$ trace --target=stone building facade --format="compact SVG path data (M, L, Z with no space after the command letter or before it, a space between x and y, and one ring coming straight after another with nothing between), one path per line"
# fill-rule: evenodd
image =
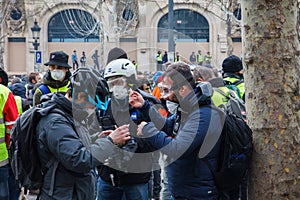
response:
M98 0L21 0L15 1L7 0L2 2L3 20L1 31L2 41L3 62L7 71L13 74L25 73L36 70L44 71L43 63L47 61L50 52L61 49L70 55L69 61L71 65L71 56L73 49L77 51L78 63L83 50L86 54L87 60L86 65L93 66L92 54L98 49L100 66L102 70L106 63L107 54L110 49L117 46L126 50L131 60L135 60L138 64L138 71L156 71L156 65L155 54L159 51L168 51L167 30L163 30L167 22L168 8L168 0L108 0L104 1ZM242 51L240 25L240 6L237 1L228 8L217 1L203 0L174 0L174 26L178 28L174 34L175 46L175 51L179 53L181 60L188 61L190 55L193 51L197 54L200 49L204 55L209 51L212 56L212 66L220 67L223 59L226 57L228 44L232 47L233 54L240 56ZM41 54L40 63L36 63L36 53L34 49L31 29L36 21L41 29L40 33L38 50ZM202 20L205 25L201 25L197 20ZM228 29L232 39L228 40ZM64 25L67 30L62 30Z

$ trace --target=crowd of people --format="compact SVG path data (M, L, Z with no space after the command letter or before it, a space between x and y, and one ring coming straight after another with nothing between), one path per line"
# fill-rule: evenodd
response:
M65 114L51 113L41 119L36 128L38 135L38 153L42 166L46 166L50 158L55 158L57 164L49 165L41 188L25 188L37 193L39 199L70 199L127 200L172 199L176 200L191 199L219 199L219 193L210 169L198 156L199 149L204 144L212 125L222 127L221 114L210 107L212 105L226 105L228 99L212 88L218 88L228 95L229 90L225 85L231 83L237 85L240 98L245 100L245 89L243 79L243 66L239 57L232 55L223 61L221 73L212 67L203 66L203 64L211 64L211 57L209 51L203 58L200 50L197 55L193 52L189 61L197 66L191 70L190 64L180 61L179 54L176 62L167 64L167 51L163 55L159 50L157 59L158 71L150 74L137 71L137 66L129 60L126 51L116 47L110 50L103 74L99 74L99 68L87 67L84 60L80 60L82 66L78 67L76 51L71 56L73 67L68 64L69 55L62 51L50 52L49 61L44 64L49 67L44 75L33 72L21 79L15 76L10 82L6 72L0 68L0 142L0 199L19 199L21 189L15 181L10 166L7 151L9 144L9 132L18 115L33 106L39 105L45 110L54 106ZM215 169L218 166L221 142L219 138L205 157ZM247 199L247 181L228 193L227 199ZM210 93L204 92L203 88L209 88ZM86 58L83 51L81 56Z

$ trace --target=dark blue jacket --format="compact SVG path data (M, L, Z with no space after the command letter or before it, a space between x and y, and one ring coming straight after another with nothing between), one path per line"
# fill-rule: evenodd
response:
M192 92L180 103L179 113L176 115L164 120L158 116L151 118L156 119L144 126L142 131L144 136L151 136L144 140L149 143L154 147L161 150L161 152L167 155L167 172L169 184L169 188L173 196L178 198L189 199L209 200L218 198L218 194L213 177L207 165L198 157L199 149L203 146L200 152L211 163L213 167L217 167L220 148L220 136L223 125L221 122L224 117L210 107L200 104L209 104L209 98L204 102L199 102L201 96L197 88ZM156 111L145 104L142 108L142 112L147 112L153 116ZM171 135L173 130L178 128L176 137L172 138L167 135ZM161 132L157 127L157 125L161 126L161 123L166 123ZM177 123L179 114L180 123Z

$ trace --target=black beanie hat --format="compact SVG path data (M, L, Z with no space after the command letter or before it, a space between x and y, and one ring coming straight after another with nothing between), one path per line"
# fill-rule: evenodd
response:
M0 66L0 84L5 85L3 86L8 86L8 73L7 75L6 71L4 71Z
M127 53L122 49L117 47L116 47L112 49L111 49L108 54L107 63L107 64L114 60L122 58L127 59L128 59Z
M234 55L232 55L228 57L223 61L222 66L224 74L225 73L234 73L239 71L243 69L243 67L242 62L240 58Z

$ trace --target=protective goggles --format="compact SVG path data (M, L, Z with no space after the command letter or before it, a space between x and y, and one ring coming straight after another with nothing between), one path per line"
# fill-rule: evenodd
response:
M171 86L165 85L166 84L161 84L160 87L161 94L161 98L166 98L170 96L171 92Z
M122 77L119 77L115 78L109 78L107 82L109 89L110 92L112 92L112 88L115 86L122 86L126 87L127 84L126 79L127 78Z

